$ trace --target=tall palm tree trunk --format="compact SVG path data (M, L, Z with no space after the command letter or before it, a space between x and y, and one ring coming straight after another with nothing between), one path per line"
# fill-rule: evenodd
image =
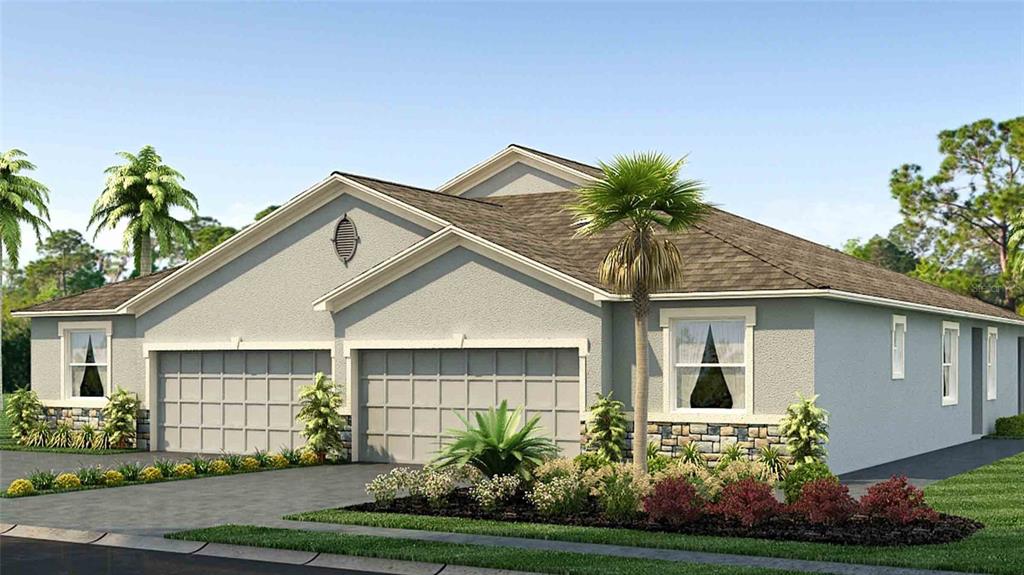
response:
M150 233L146 232L141 235L138 242L139 258L139 276L145 276L152 273L153 263L152 239Z
M638 471L647 472L647 441L649 373L648 364L648 337L647 324L649 309L649 296L646 289L639 288L633 292L634 312L635 356L636 366L633 399L634 426L632 451L634 465Z

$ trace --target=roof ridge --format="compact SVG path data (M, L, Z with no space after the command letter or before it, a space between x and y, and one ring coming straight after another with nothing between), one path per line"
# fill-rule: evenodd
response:
M428 193L444 197L468 201L490 206L498 207L502 207L501 205L478 198L469 198L446 193L421 187L365 175L335 170L333 173L338 175L364 179L386 184L398 186L415 191Z
M767 264L803 282L816 289L824 289L828 287L827 285L821 285L804 276L804 274L791 270L770 258L765 256L749 247L729 239L718 233L710 231L699 223L693 226L702 232L730 245Z
M507 146L507 148L518 148L522 150L543 156L545 156L555 161L559 161L564 163L575 164L600 172L603 171L601 167L570 158L523 145L512 143ZM571 166L563 164L565 166L578 172L580 170L577 170Z

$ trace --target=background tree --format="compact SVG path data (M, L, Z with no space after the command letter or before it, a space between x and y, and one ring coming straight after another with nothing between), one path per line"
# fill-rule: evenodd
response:
M174 240L191 244L191 231L185 223L175 218L170 212L173 207L184 209L194 217L199 215L197 198L180 184L185 179L179 172L164 164L152 146L144 146L137 155L120 151L117 155L126 160L124 164L112 166L106 170L107 179L105 188L95 203L88 227L96 226L96 234L105 229L112 229L124 219L128 224L124 236L125 248L131 247L135 257L137 274L146 275L153 272L153 236L162 250L171 251Z
M49 229L47 221L49 217L48 207L49 189L39 182L20 173L34 170L36 166L26 159L27 155L22 150L10 149L0 155L0 258L5 251L15 268L18 264L20 246L22 242L20 225L25 222L33 228L38 240L41 228Z
M90 245L78 231L71 229L54 231L37 245L37 250L41 258L26 266L26 277L55 282L56 296L65 296L103 285L105 281L99 265L101 261L101 253Z
M892 171L890 182L891 194L899 201L906 228L914 231L942 267L950 267L972 258L991 261L998 270L1002 284L1002 304L1012 307L1020 287L1010 271L1010 264L1016 256L1010 239L1020 227L1015 219L1024 209L1024 190L1022 168L1024 161L1024 116L998 123L989 118L939 133L939 150L943 157L938 171L926 179L919 164L905 164Z
M899 245L892 239L883 237L876 234L865 242L861 243L859 238L851 239L847 241L843 248L843 252L858 258L875 264L887 269L904 274L910 273L917 267L918 258L912 251Z
M196 216L186 221L185 225L190 229L191 242L183 242L173 239L170 251L158 250L157 258L169 267L180 265L193 260L215 247L238 232L236 228L222 225L217 219L205 216Z
M632 452L634 465L640 470L646 471L648 403L648 318L651 293L676 285L682 276L682 257L673 242L658 237L658 231L678 232L697 224L710 209L703 199L703 185L695 180L680 180L678 175L686 159L673 160L659 153L640 153L629 156L617 156L611 164L599 163L603 173L601 179L578 188L578 200L571 210L576 218L577 236L591 236L614 228L614 233L622 233L621 238L605 257L598 271L599 280L617 292L631 294L633 304L636 366L633 398L634 428Z
M265 217L280 207L279 205L271 205L256 213L254 219L256 221L258 221Z

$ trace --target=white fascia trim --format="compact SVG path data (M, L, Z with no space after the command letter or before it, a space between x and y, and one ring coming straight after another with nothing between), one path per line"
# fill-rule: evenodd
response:
M410 349L518 349L522 348L533 349L579 349L579 357L587 357L589 353L589 341L585 338L513 338L483 339L467 338L462 334L453 334L452 338L440 339L408 339L346 340L343 345L343 358L350 358L353 351L365 350Z
M648 421L652 423L694 423L729 424L778 425L785 416L780 414L758 414L744 413L738 410L731 412L724 410L720 412L679 410L675 411L658 413L652 412L648 414ZM632 411L624 412L628 417L632 417Z
M253 351L306 350L333 350L335 345L334 340L306 341L246 341L239 338L233 338L229 341L197 342L152 342L143 344L143 356L148 355L153 352L170 351L229 351L236 350Z
M434 230L447 225L445 221L338 174L333 174L287 202L259 221L244 228L240 232L177 271L141 292L120 306L117 312L140 315L252 248L258 245L340 195L347 193L402 216L419 225Z
M469 189L518 161L536 168L579 184L596 180L592 176L513 145L505 148L497 153L451 179L438 187L435 191L456 195L460 195Z
M115 309L110 309L106 310L68 310L46 311L38 311L34 312L28 311L20 311L11 313L13 317L25 317L29 318L42 317L77 317L100 316L125 315L127 312L122 312Z
M405 250L360 276L349 281L313 302L314 310L336 312L361 299L457 247L463 247L508 266L529 276L593 304L600 305L599 298L607 293L599 290L588 284L536 262L519 254L453 226L438 232Z
M45 407L56 408L78 408L101 409L107 405L108 401L108 397L95 397L91 398L78 398L62 400L42 399L40 401Z

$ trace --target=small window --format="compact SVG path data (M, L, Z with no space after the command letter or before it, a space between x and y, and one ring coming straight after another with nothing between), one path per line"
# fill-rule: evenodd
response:
M679 320L671 322L674 343L676 398L676 409L742 410L745 406L746 373L747 367L745 353L746 323L742 320Z
M955 405L958 401L958 383L959 375L958 371L959 341L959 324L951 322L943 322L941 360L942 398L942 405Z
M110 324L106 322L62 322L59 328L63 347L63 371L62 380L63 394L65 398L101 400L110 393Z
M998 329L990 326L987 331L986 377L987 397L988 401L997 399L997 386L998 334Z
M899 315L892 315L892 321L891 344L892 366L892 380L900 380L905 378L905 358L907 321L905 316Z

